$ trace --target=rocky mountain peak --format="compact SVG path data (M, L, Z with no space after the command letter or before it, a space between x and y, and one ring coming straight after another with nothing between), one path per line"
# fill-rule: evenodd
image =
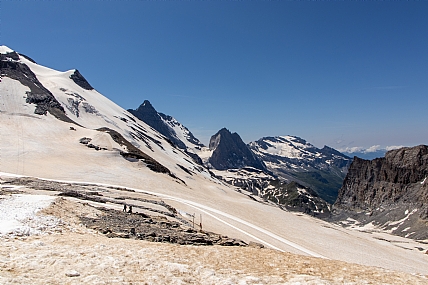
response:
M225 128L223 128L210 138L209 148L214 151L213 152L208 162L216 169L221 170L242 168L248 166L263 170L267 169L264 164L249 148L242 140L240 136L236 133L232 133Z
M149 110L156 111L152 104L151 104L149 100L144 100L144 101L140 106L138 109L143 108L147 110Z
M219 144L222 136L226 139L226 140L231 138L232 137L232 133L227 129L225 128L223 128L220 130L214 135L210 138L209 147L210 150L215 150Z
M144 117L144 121L145 120L149 119L153 121L157 121L161 118L160 117L157 111L150 102L149 100L144 100L144 102L135 110L127 110L130 111L132 113L138 113L140 117L141 116Z
M177 138L175 134L170 127L166 125L159 114L149 101L145 100L136 110L128 109L128 111L141 120L166 137L174 144L178 147L184 149L186 146L182 141Z

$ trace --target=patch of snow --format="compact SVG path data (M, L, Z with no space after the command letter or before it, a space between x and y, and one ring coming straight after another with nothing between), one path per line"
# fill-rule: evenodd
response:
M4 45L3 45L1 46L0 47L0 54L5 54L9 53L14 52L13 50L8 47Z
M55 197L44 195L33 195L15 194L1 200L0 201L0 236L5 235L9 235L16 236L40 234L47 229L54 228L59 225L59 220L55 218L41 216L37 216L36 213L40 210L50 205L54 201Z
M355 225L351 227L351 228L355 229L359 231L374 231L380 229L375 225L372 223L374 222L371 222L367 224L362 226Z
M403 218L403 219L393 222L388 223L389 226L393 226L398 225L398 226L404 223L410 216L411 215L417 212L418 209L413 209L415 210L411 210L413 211L409 213L407 209L406 212L406 217Z
M306 189L302 188L297 188L298 193L301 194L307 194L307 193Z

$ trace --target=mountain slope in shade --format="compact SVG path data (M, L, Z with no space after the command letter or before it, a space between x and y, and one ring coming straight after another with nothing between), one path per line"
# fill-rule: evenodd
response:
M264 162L268 170L280 177L289 181L296 181L314 190L325 200L333 204L351 162L350 158L327 146L321 149L317 148L303 139L293 136L280 136L278 137L266 137L249 144L250 149Z

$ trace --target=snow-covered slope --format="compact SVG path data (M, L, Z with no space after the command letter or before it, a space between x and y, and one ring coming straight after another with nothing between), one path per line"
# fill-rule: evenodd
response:
M82 77L76 70L61 72L39 65L23 56L8 52L2 55L5 62L12 65L1 69L4 74L2 81L2 112L11 116L32 117L41 120L52 120L50 114L58 115L63 110L61 115L64 121L57 120L50 123L52 128L68 123L63 128L68 128L70 138L82 133L80 139L73 138L73 142L82 147L79 141L86 136L92 143L87 145L99 146L108 155L121 155L126 158L132 156L137 159L133 162L151 165L155 164L158 170L180 180L189 175L188 172L195 171L210 179L210 174L197 164L185 153L168 142L165 137L93 89L81 87ZM44 104L44 98L52 95L61 106L54 112L47 108L46 116L41 116L33 113L40 104ZM23 75L26 78L36 77L29 82L21 80L17 70L28 67ZM45 94L37 94L32 90L33 86L44 87ZM72 79L77 74L81 82ZM37 97L31 101L30 96ZM16 74L9 78L8 74Z
M347 163L351 160L344 155L330 148L326 147L319 149L301 138L294 136L279 136L277 137L266 137L249 144L251 148L258 156L263 157L272 169L284 168L292 170L310 170L314 168L325 169L337 165L338 170L346 172Z
M166 125L168 125L173 131L177 137L179 139L184 143L188 150L189 149L199 149L203 147L204 146L189 130L189 129L179 122L173 117L162 113L158 113Z
M342 181L346 174L347 169L351 162L350 158L331 148L326 146L321 149L314 146L301 138L293 136L281 136L277 137L266 137L249 144L250 149L260 158L263 160L267 168L275 174L284 179L291 181L296 181L315 190L326 201L333 203L341 186Z
M61 72L41 66L22 56L2 47L1 61L0 104L0 172L67 181L63 183L103 185L128 193L152 195L165 200L179 211L194 214L197 223L202 222L204 230L220 233L247 241L255 241L276 249L300 254L317 256L397 270L427 274L428 255L421 254L415 246L426 246L407 239L400 239L400 244L383 240L396 240L392 236L348 230L305 215L291 213L266 203L261 203L239 193L236 188L211 177L208 171L192 161L190 157L179 149L171 145L165 137L93 89L89 88L74 70ZM6 174L0 173L0 184L1 178Z

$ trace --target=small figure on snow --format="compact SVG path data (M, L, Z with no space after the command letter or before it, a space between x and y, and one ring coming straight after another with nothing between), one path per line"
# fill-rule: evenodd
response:
M129 213L133 214L132 213L132 206L130 204L128 212Z
M127 208L126 204L124 204L123 211L124 212L126 213L127 212Z

